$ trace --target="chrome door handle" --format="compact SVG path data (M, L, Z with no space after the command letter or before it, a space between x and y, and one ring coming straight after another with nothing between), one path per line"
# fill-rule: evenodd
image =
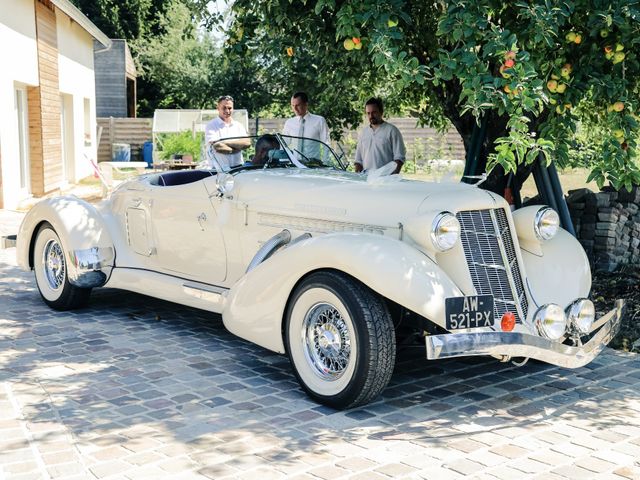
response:
M197 217L201 230L204 231L204 227L203 222L207 221L207 217L205 213L203 212Z

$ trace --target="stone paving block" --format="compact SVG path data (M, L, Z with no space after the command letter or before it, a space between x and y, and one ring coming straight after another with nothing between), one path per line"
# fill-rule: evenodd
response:
M504 445L490 449L492 453L511 459L513 459L524 456L530 453L530 451L524 448L517 446L508 444Z
M13 463L3 463L3 472L11 474L23 474L33 472L37 475L41 475L41 470L40 465L30 458L29 460L24 460Z
M633 443L627 442L629 443L619 443L615 445L611 446L611 450L631 456L636 458L636 459L640 458L640 446Z
M561 454L569 456L575 458L590 454L592 451L591 449L583 447L570 443L565 443L560 444L552 446L551 450Z
M388 480L388 477L384 475L374 472L367 472L363 473L359 473L348 477L349 480Z
M522 472L511 467L506 465L501 465L487 470L486 473L495 477L501 480L510 480L522 478L523 473Z
M600 459L606 461L614 463L619 466L630 465L634 462L636 458L630 455L629 455L611 450L604 450L600 451L592 452L592 456Z
M462 458L457 460L449 461L443 464L444 468L451 470L462 475L470 475L479 471L482 467L482 465L476 462Z
M640 466L636 467L637 466L626 466L617 469L613 472L615 475L632 480L636 480L640 479Z

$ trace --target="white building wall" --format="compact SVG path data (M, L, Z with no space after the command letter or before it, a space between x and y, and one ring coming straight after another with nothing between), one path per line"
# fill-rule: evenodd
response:
M0 151L4 207L10 209L15 208L21 200L28 196L28 191L20 189L20 177L18 120L15 110L15 87L38 86L38 72L34 0L0 0L0 51L0 112L4 112L0 116ZM5 4L11 3L10 8Z
M95 104L95 81L93 59L93 39L87 32L59 10L56 17L58 40L59 64L59 88L61 93L67 94L72 97L73 131L71 136L73 147L66 159L71 159L73 166L73 174L69 181L74 182L93 173L93 169L90 160L97 161L97 150ZM90 111L89 130L90 136L85 143L85 120L84 101L85 97L89 99L91 106Z

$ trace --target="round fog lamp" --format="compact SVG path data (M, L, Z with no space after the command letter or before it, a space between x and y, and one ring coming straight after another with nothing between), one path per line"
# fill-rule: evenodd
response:
M456 217L451 212L442 212L435 217L432 224L431 238L434 245L439 251L446 251L454 247L460 235L460 224Z
M564 311L559 305L553 304L547 304L539 308L534 315L534 323L539 334L544 337L551 340L558 340L565 334L567 327L567 323Z
M587 299L578 299L568 306L565 311L569 324L575 332L583 335L588 334L595 319L595 308L593 302Z
M534 229L537 237L542 240L551 240L557 233L560 225L559 216L555 211L549 207L544 207L537 211L535 218Z

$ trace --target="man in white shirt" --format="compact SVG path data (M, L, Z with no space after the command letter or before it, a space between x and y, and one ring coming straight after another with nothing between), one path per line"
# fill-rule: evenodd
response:
M232 116L234 104L233 98L227 94L218 98L217 107L219 117L212 120L205 126L205 141L207 144L223 139L230 139L223 142L218 142L214 144L214 148L217 153L216 158L224 170L243 164L242 150L250 146L251 142L249 138L231 138L234 137L247 137L247 133L244 126L239 122L233 120ZM208 158L209 168L216 168L211 159L212 158Z
M406 158L406 151L402 135L397 127L383 120L383 104L381 98L370 98L365 105L365 110L369 123L360 133L356 150L354 165L356 172L369 171L379 168L393 161L397 164L393 174L399 173Z
M308 111L308 95L304 92L295 92L291 99L291 106L296 116L286 121L283 130L283 135L295 137L301 137L318 140L328 145L330 141L329 134L329 130L326 121L322 116L313 114ZM298 151L309 158L320 158L320 145L316 142L306 142L303 140L297 140L295 145Z

